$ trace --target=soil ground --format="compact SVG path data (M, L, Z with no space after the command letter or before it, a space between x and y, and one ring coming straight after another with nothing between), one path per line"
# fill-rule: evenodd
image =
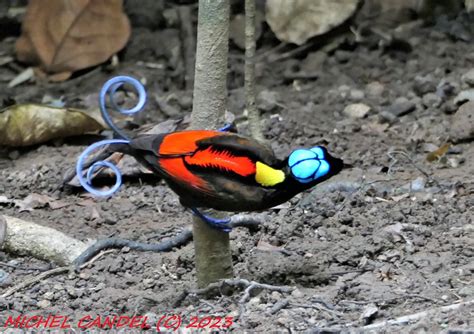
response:
M86 315L146 315L159 317L166 313L187 316L232 316L236 319L231 331L337 333L398 317L474 299L473 271L474 145L465 137L437 162L427 162L427 153L445 144L456 130L457 93L469 89L462 78L474 65L472 18L464 15L432 26L413 25L406 34L406 47L369 40L357 44L350 35L329 52L317 51L315 46L286 58L263 58L259 64L260 107L262 111L265 135L278 155L284 158L293 148L321 144L353 166L327 182L291 200L288 205L267 211L257 233L238 228L231 233L235 276L263 283L297 287L291 294L263 290L252 296L241 311L239 304L243 291L203 298L189 297L179 306L173 305L182 292L196 287L192 243L168 253L135 252L125 248L105 254L80 272L54 276L0 300L0 327L8 316L60 314L76 320ZM47 206L21 212L16 206L0 204L0 213L54 228L83 241L113 236L146 242L154 242L176 234L191 222L191 215L180 206L177 196L162 183L155 185L134 181L126 182L118 193L109 199L91 199L79 190L67 191L59 189L65 171L74 166L78 156L87 145L98 138L84 137L60 140L24 149L4 150L0 161L0 194L18 200L32 193L44 194L68 203L55 211ZM119 65L83 73L64 83L27 83L9 90L6 82L16 75L14 67L0 67L0 98L19 102L41 102L46 94L56 99L62 96L67 105L93 108L102 82L115 75L128 74L146 80L150 101L140 122L157 122L190 114L192 93L183 89L183 67L164 46L181 45L177 29L153 30L137 27ZM474 308L473 304L448 312L439 312L402 326L386 326L374 331L390 333L432 333L474 329ZM0 252L1 268L10 275L2 290L40 274L40 270L24 270L20 268L49 269L51 264L33 258ZM240 116L243 109L243 52L232 45L229 72L229 109ZM372 108L364 118L354 118L343 112L346 105L362 102ZM157 107L153 94L170 97L177 114L168 115ZM259 46L260 50L272 49L278 43L267 30ZM460 39L447 27L462 26L471 37L471 42ZM13 55L13 38L6 38L0 44L0 51ZM285 299L287 305L273 314L270 310ZM240 127L245 134L246 126L243 122Z

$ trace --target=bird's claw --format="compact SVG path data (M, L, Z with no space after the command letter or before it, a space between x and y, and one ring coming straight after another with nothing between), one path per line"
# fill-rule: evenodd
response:
M231 221L231 218L225 218L221 219L212 217L204 214L199 211L199 210L195 208L191 208L192 212L201 219L212 227L227 233L229 233L232 229L229 225Z

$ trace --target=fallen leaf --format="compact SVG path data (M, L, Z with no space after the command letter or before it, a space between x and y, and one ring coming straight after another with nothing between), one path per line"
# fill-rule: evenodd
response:
M266 5L266 19L272 30L281 41L289 42L301 45L305 43L309 38L323 34L341 24L353 15L357 8L359 0L295 0L291 1L285 0L267 0Z
M57 200L47 195L38 194L36 193L32 193L26 197L22 200L15 200L15 204L19 209L20 212L25 211L32 211L35 209L44 207L48 205L53 210L57 209L62 208L70 204L63 201Z
M19 200L15 201L16 206L18 207L20 212L25 211L31 211L37 208L40 208L46 206L49 201L53 200L52 198L46 195L36 194L37 193L32 193L26 197L22 200Z
M447 153L451 145L450 143L447 143L443 145L436 150L427 154L426 159L427 161L432 162L439 160L442 157Z
M55 108L41 105L31 104L25 104L23 105L14 105L0 111L0 146L6 146L17 147L33 145L53 139L95 132L105 129L105 125L98 111L85 111L74 109Z
M47 5L44 0L30 0L27 8L22 27L22 34L16 43L16 51L17 57L20 61L38 66L45 72L49 74L60 73L56 80L67 78L69 73L102 63L124 47L130 36L130 23L123 11L123 0L103 0L99 1L87 0L48 0Z

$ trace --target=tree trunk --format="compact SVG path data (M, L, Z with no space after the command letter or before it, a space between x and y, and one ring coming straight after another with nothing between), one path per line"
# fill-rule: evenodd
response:
M245 0L245 85L246 107L248 115L249 126L251 135L253 138L263 143L264 139L262 132L261 125L260 115L256 105L256 94L255 71L255 64L256 42L255 36L256 24L256 9L255 0Z
M224 113L227 107L227 70L230 0L199 0L195 77L191 128L198 129L216 129L224 125ZM233 272L229 238L229 234L210 227L199 218L194 217L193 234L198 287L203 287L220 279L232 277ZM216 212L212 212L212 216L216 216Z

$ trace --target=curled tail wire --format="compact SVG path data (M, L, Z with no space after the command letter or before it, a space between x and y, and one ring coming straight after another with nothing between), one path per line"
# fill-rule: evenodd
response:
M103 86L99 95L99 104L102 116L106 124L122 139L113 139L100 141L93 144L84 150L77 160L76 169L76 173L80 183L86 190L95 196L105 197L114 194L120 187L122 183L122 176L120 171L115 165L108 161L98 161L91 165L87 171L85 178L83 175L83 166L87 156L102 146L114 144L128 144L131 140L122 130L118 128L112 120L106 108L106 99L108 94L109 101L114 110L126 115L130 115L139 112L144 106L146 102L146 92L142 84L137 80L131 77L125 76L117 76L107 81ZM138 94L138 102L133 108L127 109L119 107L114 99L114 95L120 87L125 84L131 84ZM113 187L107 190L99 190L91 186L92 182L93 174L101 167L111 168L115 176L115 183Z
M109 100L114 110L126 115L131 115L141 111L146 102L146 92L142 84L137 79L126 76L117 76L107 81L102 88L99 95L99 105L102 116L107 125L122 139L130 140L130 138L120 129L115 125L107 111L106 102L107 95L109 96ZM138 102L133 108L127 109L119 107L114 100L114 96L117 90L125 84L131 84L138 94Z

